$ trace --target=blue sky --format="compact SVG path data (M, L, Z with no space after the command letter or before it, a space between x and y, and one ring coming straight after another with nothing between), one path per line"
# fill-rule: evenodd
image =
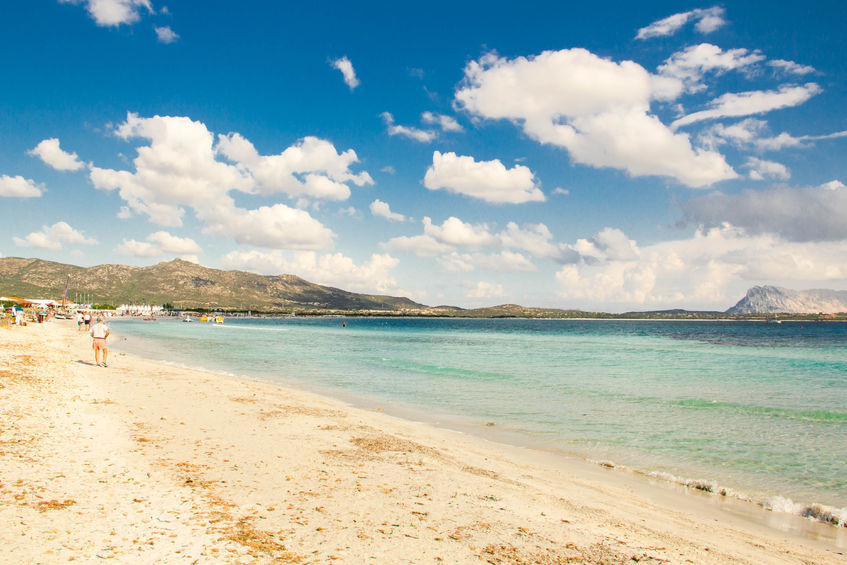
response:
M688 3L678 2L533 3L431 2L416 7L385 3L190 2L149 0L35 0L4 5L0 41L4 83L0 101L0 204L5 226L0 255L41 258L87 266L111 262L141 266L180 257L211 267L272 274L293 273L311 281L360 292L406 295L423 303L471 307L504 303L613 311L676 308L726 309L757 283L800 288L847 288L847 109L843 2L814 2L803 7L771 2Z

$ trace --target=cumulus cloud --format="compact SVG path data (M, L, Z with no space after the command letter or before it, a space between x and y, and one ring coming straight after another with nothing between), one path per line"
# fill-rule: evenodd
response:
M33 232L22 238L14 237L13 240L16 245L23 247L35 247L47 249L62 249L62 243L89 245L94 245L98 243L96 239L92 238L86 238L83 233L73 228L67 222L61 221L50 226L42 225L42 230L37 232Z
M480 281L468 289L467 296L469 298L479 299L502 298L505 294L502 284Z
M572 254L570 249L553 241L552 234L545 224L526 224L522 227L511 221L501 232L493 232L487 224L471 224L451 216L440 225L434 223L427 216L423 220L424 233L420 235L395 237L383 244L387 247L415 254L421 257L431 257L442 256L438 259L448 270L467 271L477 266L491 269L497 260L502 265L494 270L524 271L535 270L529 260L517 251L523 251L533 256L548 258L562 262L569 260ZM456 250L501 250L500 255L459 254Z
M674 132L648 111L651 101L658 98L672 99L684 89L680 80L651 74L631 60L618 63L597 56L584 49L566 49L558 51L547 51L533 57L510 59L489 55L466 65L464 82L455 95L457 105L474 115L492 119L507 119L519 124L527 135L538 141L566 148L575 162L592 166L622 169L634 176L656 175L670 177L689 187L701 187L738 176L718 152L692 147L689 136Z
M746 68L765 59L763 55L757 52L751 52L746 49L741 48L724 51L715 45L705 43L691 46L680 52L674 54L662 65L658 67L659 74L679 80L683 85L686 92L691 93L705 89L702 79L707 72L724 72Z
M389 273L400 261L388 254L373 254L368 261L358 265L350 258L338 253L320 255L314 252L304 251L288 253L277 250L266 252L249 250L231 252L223 257L222 263L225 268L244 269L266 275L293 274L315 283L338 287L358 292L387 294L407 296L413 294L399 288L396 281Z
M639 256L639 251L636 242L630 239L619 229L607 227L588 238L577 239L576 243L563 246L563 250L559 255L562 263L577 263L594 264L612 261L621 261L636 260Z
M342 73L344 82L350 89L352 91L359 86L360 82L356 75L355 70L350 60L345 56L340 58L332 60L330 63L332 67L338 70Z
M383 112L380 116L386 124L388 135L393 136L398 135L412 139L424 143L432 142L437 136L436 132L429 130L425 130L409 126L396 125L392 114L388 112Z
M808 83L800 86L784 85L777 91L754 91L739 93L727 93L709 102L710 109L692 113L673 122L671 127L675 128L704 120L728 117L738 117L764 113L778 109L800 105L815 95L821 92L820 86L815 83Z
M424 123L438 125L443 131L452 132L461 132L465 129L457 122L455 118L441 114L437 114L427 111L422 113L421 118Z
M173 43L179 38L179 35L172 30L169 26L163 26L159 27L154 27L154 30L157 36L157 40L162 43L168 44Z
M196 262L196 255L203 251L193 239L175 236L165 231L158 231L149 235L146 242L129 239L124 239L117 249L119 253L141 257L157 257L166 254L173 254L191 258Z
M0 197L10 197L27 198L40 197L46 190L42 184L36 184L33 180L25 178L21 176L9 176L4 174L0 176Z
M781 180L787 180L791 176L788 168L783 164L772 161L765 160L754 157L749 157L745 165L746 168L750 169L749 174L749 178L756 180L763 180L770 178Z
M43 139L35 148L28 151L28 154L39 157L45 163L56 170L65 171L73 171L81 169L86 165L79 159L76 153L69 153L61 149L59 140L56 138Z
M108 191L117 190L127 204L128 211L149 216L155 224L179 227L188 208L205 224L204 231L213 235L233 237L237 242L276 249L323 249L331 246L334 234L307 212L279 203L250 210L236 207L231 191L268 196L282 193L300 199L345 200L350 194L349 184L360 185L374 183L368 172L354 173L349 168L359 160L353 150L338 153L330 142L308 136L277 155L261 156L251 142L236 132L216 137L204 124L185 117L158 116L143 118L131 113L114 132L123 139L140 138L149 140L149 145L138 147L134 172L90 167L90 178L96 188Z
M157 246L148 242L139 241L132 239L124 239L116 248L116 252L126 255L132 255L136 257L147 258L156 257L162 255L161 249Z
M789 241L801 242L822 241L847 241L847 224L844 220L847 215L847 187L836 181L821 186L797 188L781 187L758 191L749 189L736 194L729 195L718 192L689 200L681 205L684 221L694 225L701 225L707 228L719 227L727 223L743 229L752 234L775 234Z
M391 211L389 204L377 199L370 204L370 210L372 215L390 220L390 221L405 222L406 218L404 215L397 213Z
M451 192L481 199L491 203L500 204L508 203L513 204L547 200L542 192L538 187L533 173L527 166L517 165L508 170L499 159L489 161L477 161L471 156L457 156L454 152L443 153L436 150L433 154L433 163L428 169L424 178L424 184L429 190L445 189Z
M305 211L289 207L283 204L276 204L272 206L264 206L251 210L222 207L218 210L203 211L198 215L207 223L204 232L213 235L233 237L238 243L273 249L321 250L331 247L334 233Z
M81 4L85 4L86 8L90 15L99 26L117 26L121 24L132 24L140 20L139 9L144 8L149 12L153 13L153 8L150 0L58 0L62 3Z
M499 253L489 254L480 253L462 254L455 251L439 257L438 261L447 272L470 272L477 268L494 271L505 272L533 272L538 270L529 258L518 252L504 250Z
M672 15L652 23L638 31L636 39L644 39L672 35L690 21L694 21L696 30L701 33L711 33L726 24L724 17L724 9L718 6L706 9L697 9Z
M359 160L354 150L348 150L340 154L330 142L314 137L306 137L277 155L261 156L252 143L236 132L218 136L217 153L237 164L242 171L249 172L255 182L255 190L262 195L284 193L294 197L304 197L331 200L346 200L350 195L349 183L359 186L374 183L368 172L353 174L349 168Z
M791 242L772 234L749 235L744 229L726 225L697 231L692 238L664 242L640 248L637 259L604 261L566 265L556 275L560 297L567 306L623 309L673 307L684 301L696 308L725 310L743 296L749 286L763 283L791 286L797 283L829 285L847 283L847 250L841 242L812 243Z

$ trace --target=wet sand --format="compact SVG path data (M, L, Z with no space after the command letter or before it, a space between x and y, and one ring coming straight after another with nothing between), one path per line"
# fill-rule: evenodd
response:
M108 368L95 367L89 339L70 321L55 320L45 324L0 330L0 536L4 563L116 562L121 563L489 563L846 563L838 527L810 523L803 535L770 527L741 505L723 504L712 497L651 484L640 477L396 418L303 391L155 363L112 351ZM779 521L802 519L773 515Z

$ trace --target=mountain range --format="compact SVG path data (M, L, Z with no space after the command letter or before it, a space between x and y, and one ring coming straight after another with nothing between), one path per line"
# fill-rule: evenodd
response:
M361 294L311 283L293 275L266 276L240 271L223 271L178 259L146 267L105 264L86 268L38 259L0 258L0 294L30 297L61 299L69 276L69 300L80 294L89 295L92 303L117 305L131 303L170 304L177 309L223 310L277 312L297 310L354 310L400 312L408 309L417 310L426 307L406 298Z
M580 311L527 307L509 304L471 310L450 306L430 307L403 297L361 294L312 283L293 275L266 276L242 271L224 271L177 259L145 267L106 264L87 268L33 258L0 258L0 295L14 295L31 298L61 298L68 282L70 302L83 293L90 297L90 302L115 305L132 303L169 304L175 309L192 310L254 311L271 313L298 312L328 313L333 311L386 314L491 317L547 317L551 318L600 317L711 318L729 315L788 313L798 314L847 312L847 292L823 289L800 291L771 286L755 286L735 305L724 312L694 312L683 310L669 310L657 312L632 312L616 315Z

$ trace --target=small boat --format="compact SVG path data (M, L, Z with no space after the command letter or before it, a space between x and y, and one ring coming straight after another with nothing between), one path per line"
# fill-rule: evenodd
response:
M224 320L225 319L221 316L217 316L215 319L215 323L218 324L223 324Z
M183 318L183 322L192 322L192 320L190 316L186 316Z
M157 318L150 316L143 318L143 321L151 321L155 322Z

